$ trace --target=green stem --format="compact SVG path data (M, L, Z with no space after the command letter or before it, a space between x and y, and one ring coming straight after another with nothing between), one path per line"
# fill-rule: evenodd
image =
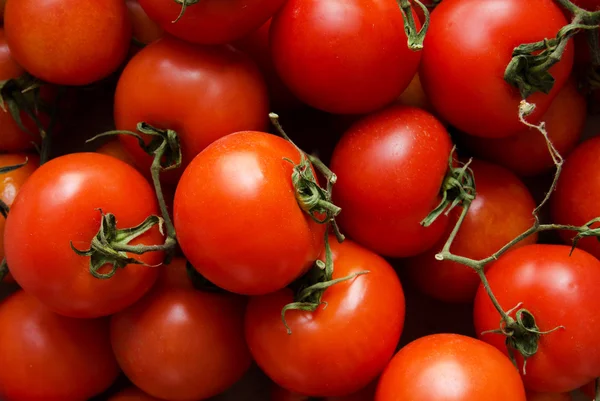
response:
M161 161L161 157L155 157L151 167L151 175L157 199L166 230L167 237L164 245L170 247L171 251L167 252L164 263L169 264L172 259L177 242L176 235L176 231L167 208L160 180L160 174L162 170Z
M416 22L413 15L412 4L411 6L410 0L397 0L399 6L404 20L404 28L407 36L409 49L416 51L423 50L423 44L430 22L430 14L428 9L420 0L412 0L422 9L425 19L425 20L420 30L417 30L416 26Z
M184 15L186 11L187 7L198 3L201 1L199 0L174 0L176 3L181 5L181 9L179 14L176 19L171 22L173 23L177 23Z
M512 319L504 310L497 299L492 290L483 268L477 268L476 271L487 294L495 308L501 316L504 322L510 322Z
M588 45L589 47L592 66L595 67L600 66L600 49L599 30L588 30L587 33Z

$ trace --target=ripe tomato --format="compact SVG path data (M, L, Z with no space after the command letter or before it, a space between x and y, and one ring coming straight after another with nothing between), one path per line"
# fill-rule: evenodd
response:
M284 0L230 0L224 3L220 0L202 0L186 8L185 12L178 21L174 23L181 11L181 3L171 0L138 0L151 18L157 22L164 30L174 36L190 42L205 44L226 44L241 38L258 28L270 18L282 4Z
M371 112L382 107L396 99L409 84L418 69L421 54L408 48L402 13L396 1L392 0L288 0L274 18L271 28L271 52L276 69L284 82L300 100L316 108L332 113L355 114Z
M517 371L507 358L491 346L472 338L455 334L437 334L420 338L401 349L394 357L383 373L379 382L375 398L376 401L432 401L525 401L525 391Z
M153 284L157 275L156 269L141 265L131 264L117 271L111 279L97 279L89 272L90 258L77 255L71 248L71 242L76 249L86 250L90 245L91 239L99 232L101 211L116 215L119 228L135 227L149 216L159 214L153 190L148 182L132 167L114 158L95 153L75 153L51 160L36 171L22 187L14 202L6 222L4 239L7 262L14 278L20 286L56 312L71 317L94 317L112 314L137 301ZM162 235L156 226L129 243L151 245L162 244ZM162 254L157 251L138 256L129 255L151 266L158 265L162 260ZM108 265L100 272L108 273Z
M275 385L272 389L270 401L346 401L372 401L374 397L375 387L374 383L357 392L347 396L337 397L315 398L294 393Z
M383 369L393 354L402 332L405 313L405 302L402 287L393 268L380 256L348 240L340 244L332 237L330 241L335 265L333 279L340 278L366 270L370 273L331 286L325 291L322 298L323 306L312 312L289 310L285 316L292 333L288 334L282 321L281 309L293 299L292 291L286 288L264 296L252 298L248 306L245 325L246 339L255 360L265 373L277 384L292 391L313 396L344 396L360 390L374 380Z
M429 112L434 113L434 111L423 89L420 79L419 74L415 74L410 84L398 98L395 103L402 105L415 107L423 109Z
M583 225L600 215L600 204L596 201L600 195L600 171L597 167L598 155L600 151L600 136L581 143L570 155L566 161L556 190L552 198L551 211L553 221L558 224ZM578 241L578 246L600 259L600 243L597 238L589 237ZM574 233L566 231L560 233L565 242L571 243ZM598 227L597 223L594 227Z
M438 196L448 165L452 144L446 129L434 116L420 109L401 106L395 106L362 118L346 132L334 150L330 168L339 176L333 193L334 201L342 210L339 217L339 222L344 232L358 242L379 254L395 257L414 256L432 247L442 237L448 220L442 215L431 227L425 228L419 224L439 202Z
M134 167L135 167L134 159L132 157L125 149L120 141L116 138L110 140L96 150L96 152L116 158Z
M522 176L534 176L545 172L553 168L554 164L543 135L536 129L531 128L506 138L481 138L465 135L464 143L473 153L482 158L501 165ZM558 152L565 158L574 149L582 136L587 115L587 106L585 98L579 93L575 81L570 81L561 90L542 119L546 124L546 130L551 141Z
M22 0L7 2L4 18L7 42L16 61L33 75L47 82L65 85L85 85L104 78L117 69L127 55L132 31L131 22L127 14L127 8L123 0L106 0L99 2L83 2L76 0Z
M570 394L566 393L539 393L527 392L527 401L574 401Z
M477 260L488 257L534 224L532 212L536 206L534 199L525 185L509 171L501 167L474 159L471 165L475 178L477 195L452 245L452 253ZM407 261L406 265L409 275L416 287L426 294L446 302L472 302L481 281L473 269L454 262L436 260L434 255L441 250L447 239L446 234L438 245L430 250ZM448 228L448 233L454 226L461 211L459 207L453 211L451 223ZM532 235L517 245L520 246L535 243L538 235Z
M118 367L111 349L109 338L108 321L104 319L96 319L92 320L67 318L52 313L47 307L25 292L19 291L0 303L0 366L0 397L5 401L41 400L48 401L79 401L88 399L108 388L118 375Z
M157 287L138 302L113 316L111 322L111 332L112 346L120 366L129 379L143 391L157 398L179 401L206 399L222 392L241 378L252 362L243 335L243 316L246 302L243 298L229 294L208 293L176 287Z
M132 22L132 30L134 38L144 44L148 44L157 40L163 36L164 32L146 13L140 4L138 0L126 0L126 5L128 9L129 16Z
M268 101L265 85L257 68L246 55L228 46L212 47L196 46L170 38L164 38L146 47L131 60L120 77L115 96L115 121L117 129L135 131L138 122L145 122L158 128L173 129L179 134L183 155L183 167L207 146L218 138L240 130L250 129L266 129L268 113ZM143 171L148 171L153 160L140 148L136 138L121 135L121 141ZM176 183L182 172L182 168L164 176L171 183Z
M580 392L584 394L588 398L585 400L595 401L596 391L596 380L593 380L588 383L582 387L580 388Z
M574 390L600 375L600 343L598 339L600 323L596 316L600 306L595 283L600 282L600 261L584 251L575 250L570 257L570 247L561 245L529 245L507 253L492 265L487 275L491 287L501 306L507 311L519 305L532 313L541 332L547 332L560 326L564 327L540 336L538 352L527 360L526 374L521 375L528 390L540 392L566 392ZM481 286L475 299L474 316L475 328L480 338L506 353L505 336L491 333L483 335L484 331L498 329L500 316ZM518 354L517 359L519 369L523 373L523 358Z
M559 7L553 0L532 0L525 2L518 0L445 0L432 13L430 26L425 40L420 75L425 91L433 106L443 119L460 130L472 135L493 138L510 136L523 130L523 125L518 119L518 112L521 95L503 79L504 72L512 56L513 49L521 44L535 42L548 38L554 38L558 30L568 23ZM573 46L569 45L561 61L549 70L556 81L549 95L537 93L528 98L529 102L536 104L536 111L528 118L532 121L540 119L569 77L573 62Z
M157 398L151 396L145 393L139 389L135 387L129 387L125 389L109 398L108 401L162 401Z
M294 146L280 137L260 132L245 131L229 135L213 143L195 158L185 171L176 190L174 206L174 220L180 246L185 255L195 268L211 282L231 292L252 295L265 294L283 288L307 270L318 257L323 247L324 225L317 223L299 207L291 177L294 166L286 158L298 164L301 155ZM261 233L249 235L260 227Z

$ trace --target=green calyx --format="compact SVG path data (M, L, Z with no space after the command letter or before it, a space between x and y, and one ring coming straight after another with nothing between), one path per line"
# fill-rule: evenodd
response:
M595 237L600 242L600 217L598 217L581 226L588 228L585 230L579 231L575 237L573 238L571 251L570 254L572 254L577 246L579 241L583 238L590 237Z
M430 14L428 8L420 0L412 0L416 5L420 7L425 17L425 20L420 30L417 30L415 20L412 12L412 8L410 0L397 0L404 22L404 28L408 41L408 48L414 51L419 51L423 49L423 44L430 22Z
M173 23L177 23L184 15L188 6L194 5L200 2L200 0L174 0L177 4L181 5L181 9L179 14L177 18L176 19L171 22Z

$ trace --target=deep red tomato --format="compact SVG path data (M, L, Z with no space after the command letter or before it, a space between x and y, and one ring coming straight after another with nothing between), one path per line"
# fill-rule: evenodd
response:
M302 395L295 393L289 391L276 385L272 388L270 401L343 401L373 401L375 390L375 382L361 390L348 396L336 397L316 398Z
M137 303L113 316L111 322L111 332L112 346L120 366L129 379L143 391L155 397L175 401L182 401L206 399L222 392L242 377L251 364L251 358L243 334L243 319L246 302L243 298L230 294L207 293L174 286L158 286Z
M139 389L135 387L129 387L125 389L109 398L108 401L162 401L157 398L151 396L145 393Z
M527 392L527 401L574 401L570 394L566 393L539 393Z
M143 49L130 61L120 78L115 95L115 120L117 129L135 131L138 122L145 122L159 128L176 130L181 141L184 167L203 149L218 138L240 130L265 129L268 121L268 99L265 85L258 69L247 56L228 46L210 47L196 46L170 38L163 38ZM149 169L152 159L140 148L137 140L129 136L121 136L124 145L145 172ZM182 172L183 168L166 175L169 182L176 183Z
M126 151L121 142L117 138L113 138L97 149L96 152L110 156L118 159L130 165L135 167L134 161L131 155Z
M421 54L408 48L402 13L396 1L392 0L288 0L274 18L271 28L271 52L276 69L284 82L300 100L316 108L332 113L355 114L371 112L382 107L396 99L409 84L417 71Z
M600 216L600 205L597 200L600 195L600 170L597 165L600 148L600 136L584 142L573 151L565 162L559 182L552 199L551 210L553 222L560 224L582 225ZM600 243L596 237L584 238L578 242L578 246L600 259ZM570 244L574 236L572 232L565 231L560 233L564 241ZM598 223L593 227L599 227Z
M506 138L481 138L465 135L464 140L465 145L475 154L482 158L499 164L522 176L534 176L546 172L554 167L554 163L550 154L545 140L541 133L536 129L531 128ZM542 119L546 124L546 129L549 137L558 152L565 157L575 148L583 133L587 115L587 106L585 98L579 93L575 81L570 81L561 90Z
M448 165L452 144L446 129L434 116L420 109L401 106L394 106L366 117L354 124L344 135L336 147L331 162L331 168L339 177L333 193L335 203L343 209L338 220L344 232L361 244L383 255L395 257L413 256L429 249L441 238L447 225L447 219L442 215L431 227L425 228L419 224L439 202L438 196Z
M510 86L503 78L506 67L511 59L513 49L521 44L535 42L548 38L554 38L558 30L568 23L559 7L553 0L532 0L525 2L518 0L444 0L431 15L431 23L425 40L420 75L425 90L435 109L443 119L462 131L472 135L492 138L510 136L523 130L523 126L518 119L518 110L521 97L518 90ZM561 61L549 70L556 81L549 95L537 93L528 98L529 102L536 104L536 111L528 118L532 121L541 118L568 78L573 65L573 46L569 45Z
M594 381L591 381L581 388L580 389L581 393L582 393L587 397L589 397L587 399L591 401L595 401L596 389L596 380L592 380Z
M19 291L0 303L0 366L0 397L5 401L82 401L102 392L111 385L118 375L118 367L111 349L109 338L108 321L104 319L76 319L59 316L51 312L48 308L24 291Z
M600 375L600 342L598 338L600 322L597 318L597 312L600 308L600 300L597 296L596 283L600 282L600 261L584 251L575 250L570 257L570 247L562 245L529 245L509 252L492 265L487 275L491 287L501 306L507 311L519 305L533 314L540 331L546 332L561 326L565 327L541 336L538 352L527 360L526 374L521 375L528 390L540 392L566 392L574 390ZM489 330L498 329L500 316L481 286L475 299L474 320L476 330L480 338L506 353L505 336L498 334L479 334ZM523 373L523 358L517 354L518 369Z
M477 195L471 206L458 234L453 242L452 250L454 254L474 259L482 259L488 257L534 224L532 213L536 205L534 199L525 185L509 171L501 167L474 159L471 165L475 178ZM405 265L415 286L428 295L446 302L472 302L480 283L478 275L469 267L453 262L436 260L434 255L441 250L447 238L446 234L437 246L429 251L408 260ZM458 207L453 213L448 233L454 226L461 211ZM532 235L517 245L520 246L535 243L538 235Z
M394 357L382 375L378 385L375 401L402 401L406 400L417 401L526 401L525 391L517 371L507 358L491 346L472 338L455 334L437 334L420 338L401 349Z
M106 0L98 2L83 2L76 0L22 0L7 2L4 19L7 41L15 60L33 75L47 82L65 85L85 85L105 77L117 69L127 54L132 33L131 22L127 12L127 8L123 0Z
M113 277L104 280L93 277L89 270L90 258L76 255L70 244L81 250L89 248L91 240L99 231L101 216L100 210L116 215L119 228L135 227L149 216L159 214L153 189L144 177L130 166L114 158L96 153L75 153L51 160L36 171L22 187L13 204L6 222L4 239L7 262L14 278L22 288L39 299L56 312L67 316L78 317L94 317L112 314L135 302L151 287L157 276L157 270L146 266L131 264L117 271ZM132 241L131 245L140 244L155 245L164 242L157 226ZM158 265L162 260L162 254L157 251L139 256L129 255L151 266ZM102 272L107 273L109 269L107 265Z
M157 40L163 36L164 32L146 13L140 4L138 0L126 0L129 16L132 22L132 30L134 38L144 44L148 44Z
M598 0L572 0L572 3L587 10L592 11L600 10L600 1Z
M253 295L265 294L283 288L307 270L318 257L323 247L325 226L317 223L299 207L291 177L294 166L286 158L298 164L300 160L300 153L289 142L277 136L265 133L247 131L229 135L213 143L195 158L183 174L176 191L174 206L174 221L180 245L185 255L195 268L211 282L231 292Z
M330 241L335 265L333 279L340 278L366 270L370 272L332 286L325 291L322 298L323 306L312 312L289 310L285 316L292 333L288 334L281 318L281 309L293 300L292 290L286 288L274 293L251 299L248 306L245 325L246 339L256 362L275 383L294 392L315 396L344 396L360 390L376 378L391 358L399 340L403 328L405 312L405 301L402 287L393 268L380 256L348 240L340 244L332 237Z
M184 14L178 21L174 23L181 11L181 3L171 0L138 0L151 18L157 22L163 29L174 36L190 42L205 44L226 44L241 38L260 27L279 9L285 0L230 0L226 2L219 0L203 0L187 7Z

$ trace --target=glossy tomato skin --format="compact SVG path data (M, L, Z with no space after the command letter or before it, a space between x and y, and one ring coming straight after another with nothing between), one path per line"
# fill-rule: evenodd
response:
M207 146L220 137L242 130L261 130L266 128L268 117L268 98L265 85L258 69L247 56L229 46L208 47L192 45L172 38L163 38L147 46L131 60L120 77L115 96L115 121L117 129L135 131L138 122L145 122L158 128L175 130L179 135L183 156L183 167L164 175L166 181L175 184L188 163ZM143 151L134 137L120 136L121 141L143 171L149 171L152 158Z
M595 137L580 144L566 160L555 192L552 197L551 212L553 221L558 224L583 225L600 215L600 206L596 200L600 194L600 172L597 167L598 157L600 150L600 137ZM600 242L594 237L580 239L577 246L600 259ZM564 241L570 244L574 236L574 232L559 232Z
M401 349L394 357L381 376L374 401L434 401L526 401L525 391L518 373L508 358L489 345L475 339L455 334L437 334L420 338Z
M532 212L536 206L534 199L525 185L511 172L501 167L478 160L474 160L470 165L475 177L477 196L470 206L469 211L452 245L452 250L454 254L477 260L486 258L532 226L534 222ZM453 212L447 233L437 245L429 251L410 259L405 264L413 284L423 292L437 299L447 302L472 302L481 281L473 269L454 262L435 260L435 254L441 250L462 211L457 207ZM520 246L535 243L537 239L537 234L529 237L515 246Z
M533 0L525 2L518 0L493 0L489 1L469 0L449 0L441 3L431 15L431 22L424 45L420 74L424 89L433 106L442 118L460 130L472 135L490 138L506 137L522 131L523 126L518 119L518 110L521 97L517 89L510 86L503 78L505 69L509 62L514 48L521 44L535 42L548 38L554 38L556 34L567 22L559 6L551 0ZM555 79L554 87L548 95L537 93L526 99L537 106L535 112L528 118L532 121L540 119L569 77L573 62L573 47L570 43L561 61L549 70Z
M565 327L541 336L538 352L527 360L526 373L522 377L527 389L539 392L568 392L576 389L600 374L600 344L597 335L600 329L600 320L596 317L600 306L595 285L600 279L600 262L590 254L576 249L570 257L570 246L558 245L529 245L509 252L494 263L487 274L490 285L501 306L507 311L519 305L532 313L540 330L544 332L560 326ZM499 325L499 315L481 286L475 299L474 322L477 333L497 329ZM495 334L478 334L480 338L507 354L504 336ZM523 361L519 354L517 358L519 369L523 372Z
M173 23L180 13L182 6L174 1L150 0L138 0L151 18L155 21L167 32L174 36L189 42L204 44L223 44L230 43L245 36L265 23L283 4L284 0L233 0L225 2L218 0L204 0L186 8L184 15L177 22Z
M320 255L324 240L324 225L316 223L298 204L291 178L293 166L286 158L298 164L301 159L297 149L287 141L277 136L261 132L246 131L229 135L213 143L195 158L183 174L176 191L174 206L174 221L181 249L194 267L211 282L231 292L250 295L265 294L283 288L306 271Z
M441 215L431 227L425 228L419 224L439 202L438 196L448 165L452 144L446 129L436 118L424 110L401 106L394 106L368 116L355 123L344 135L335 148L330 167L338 178L333 194L334 202L343 209L338 219L344 233L368 248L382 255L394 257L414 256L432 247L442 236L448 222L446 217Z
M24 0L7 2L4 18L7 42L16 61L33 75L47 82L65 85L85 85L104 78L117 69L126 56L129 46L132 30L124 0L107 0L99 2L82 2L75 0Z
M508 137L502 138L482 138L464 135L464 144L475 154L484 159L501 165L522 176L534 176L552 169L554 164L543 135L536 129L530 128ZM567 157L576 146L582 136L587 116L587 106L585 98L578 92L577 85L574 81L569 81L561 90L542 119L546 124L546 130L552 143L561 156Z
M107 400L110 401L162 401L159 399L151 396L145 393L139 389L133 386L125 389L114 395Z
M271 28L271 52L277 72L285 83L298 98L311 106L328 112L342 114L356 114L372 112L390 103L399 96L410 83L418 68L421 52L412 51L408 48L401 10L394 0L289 0L274 17Z
M5 401L84 401L108 388L116 378L119 370L111 349L109 337L108 319L73 319L54 314L44 305L24 291L19 291L0 303L0 364L4 367L0 372L0 396Z
M111 320L111 332L112 346L120 366L129 379L143 391L155 397L175 401L202 400L221 393L242 377L251 364L251 358L243 334L243 319L246 302L243 298L234 295L201 292L184 288L158 286L137 303L113 316Z
M293 300L292 290L286 288L264 296L251 298L248 306L245 323L246 339L255 361L275 383L296 393L325 397L344 396L360 390L376 378L391 358L399 340L403 328L405 312L405 301L402 287L393 268L380 256L348 240L340 244L332 236L330 240L335 264L333 278L340 278L363 271L370 271L353 279L336 284L325 291L322 300L326 307L320 307L314 312L291 310L284 315L292 333L288 334L281 318L281 309Z
M87 318L109 315L118 311L138 300L153 284L157 275L157 270L146 266L132 264L118 270L114 276L105 280L94 278L89 271L90 257L78 256L71 248L71 242L76 248L84 250L89 248L91 239L97 234L100 226L100 211L114 214L119 228L135 227L151 215L158 215L158 209L153 190L148 182L132 167L114 158L96 153L75 153L51 160L36 171L22 187L13 204L6 222L4 238L6 257L13 276L20 286L56 312L70 317ZM159 245L163 243L163 236L156 226L129 244ZM131 256L151 266L162 263L162 254L157 251L139 256Z

